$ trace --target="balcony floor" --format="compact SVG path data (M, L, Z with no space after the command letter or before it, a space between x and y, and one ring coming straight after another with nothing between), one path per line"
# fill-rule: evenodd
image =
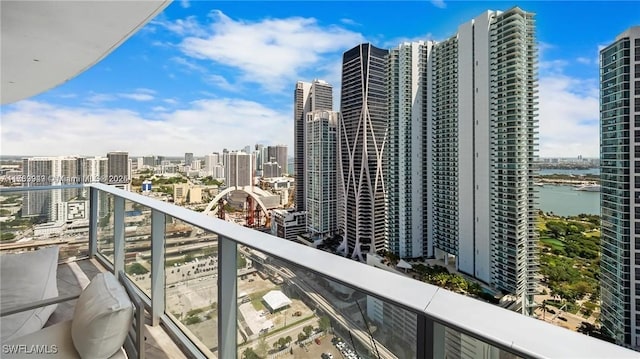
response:
M76 294L81 292L81 288L84 288L97 273L108 271L94 259L85 259L73 262L59 263L57 271L57 278L59 294L60 296ZM146 341L145 354L147 358L157 358L161 359L166 358L187 358L163 329L161 326L153 327L147 324L145 327L145 335ZM72 318L76 300L59 303L56 311L52 314L45 326L49 326L62 321L69 320Z

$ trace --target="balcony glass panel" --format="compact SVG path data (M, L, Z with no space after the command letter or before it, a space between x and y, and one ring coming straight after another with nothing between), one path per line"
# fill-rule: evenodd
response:
M114 197L112 194L102 191L98 191L98 206L97 211L98 215L97 224L97 251L110 261L113 265L114 257Z
M169 216L165 216L165 311L176 324L199 349L209 357L217 356L218 338L217 292L218 258L218 239L217 235Z
M240 333L238 339L238 357L245 357L251 350L263 358L281 355L305 358L321 357L322 353L332 354L334 358L416 358L416 340L417 315L383 300L374 297L319 275L313 271L294 265L246 246L238 246L239 258L245 258L238 263L238 318Z
M151 297L151 264L152 260L151 251L151 209L147 207L131 201L125 201L125 212L124 216L125 232L125 255L124 260L125 272L135 285L144 292L147 296Z
M0 193L0 216L4 218L0 225L0 239L6 253L35 249L40 246L51 245L56 245L60 248L59 261L66 261L88 256L89 210L89 200L82 188L48 189L37 189L37 187L30 187L30 189Z
M489 358L512 359L520 359L521 357L501 349L476 338L460 332L452 328L446 326L436 322L434 324L434 358L457 358L478 357Z

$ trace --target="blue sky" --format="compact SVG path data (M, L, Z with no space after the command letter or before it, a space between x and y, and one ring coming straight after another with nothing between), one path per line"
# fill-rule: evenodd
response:
M633 25L640 25L640 2L567 2L545 1L538 2L392 1L257 2L243 1L183 1L175 0L165 11L94 67L59 87L30 99L2 107L1 151L3 155L103 155L112 150L127 150L133 155L179 155L190 151L199 156L225 148L238 149L257 143L290 145L292 155L293 135L293 87L297 80L324 79L334 85L335 99L339 96L341 54L346 50L364 41L389 49L406 40L443 40L455 34L459 24L469 21L487 9L506 10L516 5L536 14L540 59L540 156L598 157L598 49L616 39L616 35Z

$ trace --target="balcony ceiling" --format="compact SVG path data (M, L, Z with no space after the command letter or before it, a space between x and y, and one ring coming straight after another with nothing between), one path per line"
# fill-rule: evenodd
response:
M100 61L165 8L172 0L116 1L56 1L52 0L40 1L9 1L1 0L0 5L0 27L1 59L0 90L1 104L9 104L36 95L68 81Z

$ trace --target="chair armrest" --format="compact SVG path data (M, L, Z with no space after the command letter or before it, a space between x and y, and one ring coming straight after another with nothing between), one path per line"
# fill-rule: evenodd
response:
M51 305L63 302L77 299L79 296L79 294L74 294L72 295L60 296L41 300L27 304L5 309L0 310L0 317L2 317L26 311Z

